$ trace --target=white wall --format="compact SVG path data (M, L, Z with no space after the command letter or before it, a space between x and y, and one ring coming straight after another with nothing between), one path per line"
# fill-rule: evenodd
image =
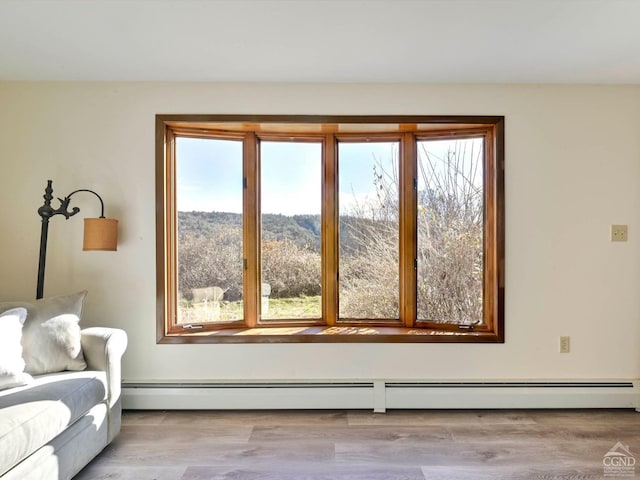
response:
M51 222L45 296L89 289L83 325L108 325L126 329L131 344L123 362L125 380L204 379L631 379L640 377L640 86L499 86L212 84L88 83L0 83L0 222L0 300L34 298L40 223L37 213L47 179L54 180L54 193L62 197L77 188L92 188L104 197L107 216L120 219L119 252L81 252L82 219L57 217ZM155 345L155 282L154 115L158 113L353 114L459 114L506 115L506 344L403 344ZM629 224L629 242L612 244L608 238L610 223ZM95 197L78 195L72 201L83 210L78 217L99 215ZM571 354L558 354L558 335L571 335Z

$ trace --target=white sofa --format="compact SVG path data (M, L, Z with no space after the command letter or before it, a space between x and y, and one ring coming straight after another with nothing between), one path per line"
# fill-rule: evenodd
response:
M127 347L127 334L121 329L92 327L81 330L80 321L87 291L74 294L29 302L0 302L0 480L67 480L72 478L113 440L120 430L121 416L121 359Z
M121 416L121 369L120 362L127 345L127 336L123 330L109 328L88 328L81 331L81 343L88 369L80 371L67 371L34 376L34 380L26 385L0 391L0 479L5 480L54 480L71 479L113 440L120 430Z

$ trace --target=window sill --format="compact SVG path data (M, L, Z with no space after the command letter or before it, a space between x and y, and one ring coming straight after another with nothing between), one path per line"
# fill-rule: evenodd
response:
M184 331L166 333L157 340L159 344L255 343L504 343L504 337L493 332L485 330L469 331L424 329L393 327L319 326L312 327L304 326L296 327L283 327L228 329L212 331L184 332Z

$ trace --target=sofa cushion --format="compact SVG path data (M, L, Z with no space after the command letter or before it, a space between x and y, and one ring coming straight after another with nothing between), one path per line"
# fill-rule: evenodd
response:
M0 310L15 307L24 307L29 311L24 325L22 338L23 356L26 364L25 371L32 375L38 375L69 370L82 370L87 368L81 347L81 337L79 324L87 291L83 291L73 294L50 297L32 302L0 302Z
M42 446L54 438L86 413L97 404L106 400L106 373L97 371L81 371L50 374L37 377L28 385L0 392L0 476Z
M22 347L21 343L23 324L27 315L27 310L24 308L13 308L3 312L1 308L0 311L0 347L0 390L26 384L31 378L29 375L24 373L25 363L22 357Z

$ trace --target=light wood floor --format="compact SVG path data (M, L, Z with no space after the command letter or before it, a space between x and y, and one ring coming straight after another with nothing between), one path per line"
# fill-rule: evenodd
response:
M385 414L375 414L369 411L214 411L124 412L121 435L77 476L75 480L277 480L319 480L532 479L603 479L603 457L618 441L627 446L638 462L635 473L640 478L640 414L630 410L444 411L390 411Z

